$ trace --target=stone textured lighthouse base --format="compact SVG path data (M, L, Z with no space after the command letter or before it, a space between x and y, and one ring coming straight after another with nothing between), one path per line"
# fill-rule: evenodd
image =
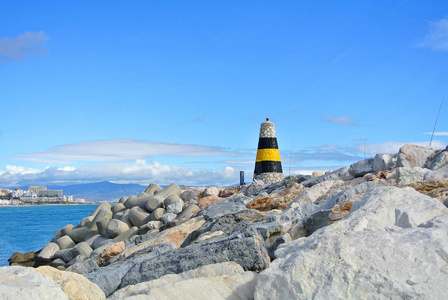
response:
M255 180L260 180L264 182L265 183L273 183L278 182L284 179L283 174L281 173L261 173L263 174L256 175Z

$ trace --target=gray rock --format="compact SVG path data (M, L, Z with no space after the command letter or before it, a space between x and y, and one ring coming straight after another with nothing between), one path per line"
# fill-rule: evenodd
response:
M68 271L75 272L83 274L86 274L91 272L99 268L98 264L93 260L88 258L81 261L78 261L73 264L66 269Z
M447 208L448 206L448 198L446 198L443 203Z
M98 236L97 238L93 240L91 248L95 250L99 248L105 244L111 241L111 239L105 238L101 236Z
M376 174L376 172L385 171L396 167L398 154L376 154L374 158L373 165L373 170Z
M435 153L434 158L430 158L429 162L428 160L427 163L427 167L431 169L432 170L438 170L447 166L448 164L448 152L445 148L445 150L437 150Z
M174 203L179 200L182 200L179 196L175 195L170 195L164 199L164 207L166 208L170 205Z
M81 262L87 259L87 257L83 255L77 255L79 256L75 256L71 261L66 264L67 267L69 267L79 262Z
M51 242L50 242L43 248L37 256L41 258L49 259L52 258L56 251L60 250L58 244Z
M114 238L118 236L128 230L129 230L130 227L125 222L115 219L111 219L113 220L110 220L107 226L107 230L108 234L111 238Z
M73 248L75 246L75 242L69 237L70 236L64 235L56 241L60 249L64 249Z
M179 198L178 200L173 203L172 203L167 206L166 205L166 210L168 213L172 213L177 215L178 214L182 212L184 206L184 202Z
M368 159L362 160L358 162L351 165L349 169L349 174L356 178L357 177L361 177L369 173L373 173L374 171L374 158L370 158Z
M198 192L193 190L186 190L188 191L184 191L180 194L180 198L186 202L188 203L193 200L197 200L198 198Z
M63 259L64 254L67 252L72 250L71 248L69 249L65 249L59 250L55 252L52 258L55 259ZM71 259L67 261L67 262L71 260Z
M301 183L306 187L310 187L321 182L329 180L334 180L341 179L349 175L348 168L345 167L340 169L332 171L327 172L323 175L318 177L314 177L306 180Z
M157 184L151 183L151 185L150 183L144 192L150 196L154 195L157 192L162 190L162 188Z
M163 254L176 248L173 244L156 244L158 245L151 246L139 251L128 257L113 264L99 268L87 274L84 274L90 281L98 285L103 291L108 296L117 290L122 282L122 279L130 269L136 269L141 262L146 260L150 260L154 258L163 256Z
M102 235L98 234L86 240L85 242L93 249L93 243L98 237L102 237L100 236Z
M198 268L198 267L222 262L233 261L239 264L245 270L260 271L268 267L270 260L262 238L256 230L250 228L240 232L238 232L224 240L196 245L167 252L162 255L134 263L121 281L120 288L130 285L159 278L164 275L169 274L176 274Z
M164 224L167 224L172 222L176 219L177 215L172 213L167 213L163 215L160 219Z
M206 220L210 218L211 219L222 217L222 216L230 214L234 214L248 209L245 206L237 204L230 202L225 201L220 203L210 205L198 212L197 216L203 216Z

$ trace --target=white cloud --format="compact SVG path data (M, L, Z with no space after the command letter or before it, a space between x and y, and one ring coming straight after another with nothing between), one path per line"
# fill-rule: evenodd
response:
M448 52L448 18L437 21L433 21L429 23L430 31L425 37L423 42L417 46L425 47L444 52Z
M347 116L343 116L329 115L325 117L322 120L327 122L339 124L344 125L356 125L357 122L349 117Z
M199 116L198 116L193 120L196 121L201 121L205 119L207 117L205 116L207 115L203 114Z
M43 163L67 163L75 161L91 161L108 162L131 161L141 159L145 159L152 156L200 157L221 156L245 156L245 154L231 151L227 151L220 147L200 145L183 144L145 141L129 139L117 139L115 140L108 140L87 142L65 145L55 146L46 151L22 154L21 160L24 160Z
M27 32L18 36L14 38L7 38L9 37L0 38L0 60L3 61L19 60L30 54L35 54L39 56L42 56L46 54L46 49L42 45L43 42L49 40L49 36L43 31L37 32Z
M434 136L448 136L448 132L435 132L434 131ZM423 134L431 135L433 134L432 132L427 132Z
M113 163L97 164L87 167L75 168L71 167L57 168L53 167L41 169L33 169L20 166L14 166L8 165L0 173L0 187L9 187L33 185L49 185L58 184L62 185L106 181L147 184L154 182L163 185L173 183L191 186L216 185L224 186L239 183L239 175L233 168L229 166L213 171L208 169L194 170L185 167L173 165L165 165L155 161L147 163L145 160L138 160L133 163Z

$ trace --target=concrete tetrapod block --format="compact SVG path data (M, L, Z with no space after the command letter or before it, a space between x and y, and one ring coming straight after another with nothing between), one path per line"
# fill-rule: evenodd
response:
M61 228L61 232L62 236L69 235L72 230L75 227L71 224L69 224Z
M107 221L101 229L105 229L105 225L106 227L108 220L112 219L112 213L109 205L109 209L100 209L95 216L95 217L87 228L88 228L88 233L87 231L85 237L84 241L99 233L103 235L104 231L101 233L99 230L98 225L98 221L103 221L101 220L106 219Z
M156 209L164 206L164 197L159 195L155 195L157 196L152 196L146 201L145 205L145 209L149 211L149 212L153 212Z
M60 249L58 245L58 244L51 242L45 246L37 256L41 258L45 258L49 259L53 257L54 253Z
M119 201L119 203L120 203L124 204L128 199L128 197L124 197L126 196L122 197L121 197Z
M126 202L122 203L126 206L125 207L129 209L133 207L132 205L134 201L138 198L136 195L133 195L129 197Z
M126 209L126 208L123 203L119 203L111 207L111 210L114 216L117 213L122 211Z
M56 242L60 248L60 249L64 249L73 248L75 246L75 242L67 235L64 235L56 241Z
M170 195L164 199L164 204L165 208L179 200L183 200L178 196L173 194L171 195Z
M75 258L74 251L73 253L73 248L69 249L65 249L62 251L65 251L62 256L62 259L66 262L68 263L69 262L74 258Z
M113 219L117 219L126 223L130 227L134 226L133 225L129 218L130 209L126 209L126 210L120 212L115 215L114 215Z
M199 206L195 205L196 204L192 204L187 207L177 216L176 220L180 220L186 217L189 217L200 210Z
M85 255L83 256L89 257L91 253L93 250L86 242L82 242L78 244L73 248L73 253L75 257L81 255Z
M111 209L111 205L110 204L106 202L102 202L94 211L91 215L93 217L95 217L98 212L102 209L109 210Z
M166 210L163 208L158 208L154 210L149 217L149 221L156 221L160 220L162 216L166 213Z
M149 185L148 186L144 192L149 195L151 196L155 194L157 192L162 190L162 189L158 184L152 183Z
M179 196L182 192L182 191L178 185L173 183L171 184L163 189L164 190L158 191L155 195L163 196L161 197L165 198L172 194Z
M72 250L71 248L69 249L62 249L55 252L52 258L53 259L63 259L64 254L67 252Z
M109 223L110 219L105 217L98 221L96 223L98 230L99 233L104 237L108 238L109 236L107 230L107 224Z
M134 226L130 228L130 229L123 233L111 240L114 243L122 241L124 241L129 238L133 236L138 233L139 228L136 226Z
M86 217L82 219L79 225L79 227L88 227L94 218L94 216L88 216L90 217Z
M110 237L113 238L117 237L118 236L128 230L129 230L129 226L125 222L115 219L111 219L107 225L107 231Z
M88 229L87 227L82 227L78 228L74 228L69 235L69 236L74 242L78 243L84 241L87 233Z
M136 197L132 197L125 203L125 207L130 208L137 206L144 208L145 204L145 203L149 198L150 196L145 193L142 193L140 196Z
M142 225L148 221L145 219L149 217L149 213L145 210L139 207L135 207L131 209L129 214L129 218L133 225L138 227Z
M90 238L85 241L90 247L94 247L92 246L95 239L99 237L101 237L101 235L99 234L96 235Z
M93 240L91 248L95 249L95 250L99 248L110 241L111 241L111 239L105 238L99 235L96 239Z

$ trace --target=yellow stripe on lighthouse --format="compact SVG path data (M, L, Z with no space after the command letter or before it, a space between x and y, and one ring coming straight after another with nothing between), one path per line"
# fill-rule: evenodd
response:
M281 161L280 155L278 149L258 149L257 152L256 162L267 161Z

